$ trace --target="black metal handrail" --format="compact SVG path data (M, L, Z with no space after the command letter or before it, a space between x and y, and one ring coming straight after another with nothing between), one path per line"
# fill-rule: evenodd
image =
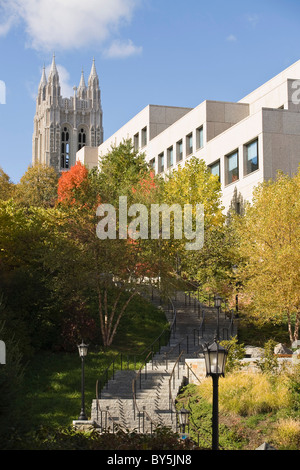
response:
M105 430L106 431L110 430L109 429L108 423L109 419L112 423L112 429L114 434L115 428L115 424L114 420L109 411L108 406L106 410L101 410L98 397L96 399L96 411L97 423L101 422L100 423L100 425L101 431ZM98 382L97 380L96 387L96 391L98 388ZM99 418L99 412L100 414L100 421ZM97 392L95 396L98 396ZM103 414L104 416L104 421L103 418Z
M135 378L132 380L132 388L134 419L136 419L136 413L138 413L139 425L140 430L140 419L143 418L143 429L145 418L150 421L151 429L151 433L155 424L145 409L141 410L138 407L136 394L137 390L137 383L139 379L141 389L142 371L145 370L145 380L147 377L147 365L151 357L153 366L153 358L158 345L158 351L160 354L161 346L161 341L166 332L170 341L172 333L175 333L176 326L177 312L171 297L167 296L167 310L171 306L173 314L172 319L168 327L164 329L160 335L145 349L140 353L134 354L134 370L136 370L137 361L140 366ZM184 347L185 339L179 342L166 352L164 354L166 362L166 368L168 368L168 358L178 347L178 356L169 380L169 402L170 412L173 413L175 408L177 424L177 412L173 398L171 388L172 379L174 381L176 366L179 368L179 362L184 352L184 348L188 353L189 348L188 335L186 341L186 346ZM198 346L199 344L199 336L203 337L203 333L205 330L205 308L215 308L210 305L210 299L208 306L199 301L199 291L197 288L197 296L193 296L194 310L198 309L198 318L202 317L198 328L194 330L194 347L196 340L196 331L198 334ZM123 368L123 357L121 352L111 363L102 375L105 376L105 381L108 385L109 376L112 372L113 379L117 363L120 364L121 371ZM229 327L223 329L223 337L225 329L232 334L234 326L234 315L231 311L231 315ZM101 398L101 383L99 379L96 386L97 408L99 403L99 398ZM191 305L192 300L190 293L184 292L184 299L185 305ZM127 369L130 369L130 359L127 355ZM228 312L226 312L226 302L224 313L228 318ZM158 292L161 302L161 293ZM152 289L152 301L153 299L153 287ZM138 362L136 358L141 358Z
M145 409L141 411L138 406L136 396L136 385L139 378L140 380L140 388L141 390L141 385L142 371L145 367L145 380L147 377L147 366L148 360L151 354L152 362L152 369L153 367L153 351L151 350L148 354L135 377L132 381L133 408L134 412L134 419L136 419L136 412L138 417L140 417L142 413L143 414L143 418L146 414L146 418L150 421L151 427L151 434L153 429L155 425L155 423ZM170 329L171 333L176 323L176 310L174 305L171 299L169 298L173 311L173 317Z
M136 395L136 385L139 378L140 380L140 390L142 385L141 383L142 371L145 366L145 364L147 364L149 356L153 354L152 353L151 351L146 358L144 363L140 368L136 376L132 381L132 387L133 403L134 419L136 419L136 411L138 416L139 416L140 412L140 410L137 404ZM147 379L147 370L145 370L145 379ZM149 416L150 420L152 419Z
M149 350L154 355L155 346L158 346L158 352L160 352L161 346L161 341L163 336L167 334L169 339L170 339L172 333L176 327L176 310L172 301L170 297L168 299L171 304L173 313L172 321L168 327L164 329L158 337L145 349L140 353L133 355L133 360L131 363L136 371L136 366L144 357L149 355ZM119 362L120 366L119 370L123 370L123 354L119 353L113 360L103 373L100 380L97 381L98 385L98 393L96 396L97 398L101 398L101 390L104 386L104 385L108 386L108 382L111 375L114 380L114 376L116 368L116 366ZM130 365L130 357L131 356L127 355L127 368L129 371ZM138 358L142 358L139 361Z
M181 351L181 352L176 361L174 365L171 373L169 379L169 408L171 412L172 410L172 406L174 403L172 393L172 380L173 382L173 387L174 389L175 380L175 376L176 366L178 369L178 375L179 373L179 364L182 354L183 356L184 351Z

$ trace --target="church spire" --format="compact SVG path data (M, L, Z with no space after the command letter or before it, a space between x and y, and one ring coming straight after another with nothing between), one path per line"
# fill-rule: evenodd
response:
M78 89L78 94L76 95L80 98L86 99L87 88L86 85L84 76L84 72L82 68L81 77L81 78Z
M103 121L98 78L94 60L91 72L91 87L87 82L82 69L78 89L74 88L74 97L62 97L57 64L53 53L52 62L45 69L45 65L42 70L36 103L36 112L34 118L34 126L32 146L32 161L34 166L38 162L55 168L58 173L71 168L76 162L76 152L85 145L92 147L98 147L103 141ZM84 157L84 162L89 162L87 153Z
M81 89L86 89L85 79L84 76L84 72L82 68L81 77L80 83L78 89L78 90Z
M95 65L95 58L93 58L93 61L91 70L90 74L90 78L93 77L97 77L97 73Z
M43 69L42 75L39 87L43 87L48 84L47 83L47 82L45 70L45 66L44 64Z
M91 70L90 75L88 81L88 85L89 87L93 87L98 88L99 86L99 80L98 75L96 69L95 63L95 59L93 57L93 61Z
M47 80L45 70L45 65L44 65L42 74L41 79L39 85L38 91L37 104L39 105L45 100L46 94Z
M57 69L55 59L55 54L53 54L52 62L49 74L48 81L47 89L49 98L50 98L51 105L57 106L58 104L59 98L61 94L59 78L58 70Z
M49 80L51 76L53 79L54 77L59 78L58 71L56 65L55 58L55 54L53 53L52 63L51 66L49 76Z

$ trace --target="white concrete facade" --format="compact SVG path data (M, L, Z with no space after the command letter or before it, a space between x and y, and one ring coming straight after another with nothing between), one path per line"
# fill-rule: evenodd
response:
M150 105L145 108L96 149L83 148L76 157L90 167L95 166L96 161L125 139L131 138L134 146L146 155L146 159L153 167L156 173L164 174L180 165L184 165L192 156L203 159L213 172L219 174L222 191L222 201L226 212L233 201L235 209L239 210L241 202L245 200L251 201L253 188L260 182L275 177L278 169L290 175L298 171L300 160L300 60L288 68L238 102L204 101L195 108L184 108Z

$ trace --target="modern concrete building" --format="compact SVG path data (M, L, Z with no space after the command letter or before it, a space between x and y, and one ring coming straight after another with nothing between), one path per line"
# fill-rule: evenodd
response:
M78 88L74 87L74 96L69 98L62 98L58 69L57 71L54 55L50 71L47 81L44 67L38 91L34 121L32 160L32 164L41 163L54 168L59 172L67 170L76 163L76 152L85 145L96 148L103 142L102 112L99 80L94 61L93 62L87 86L86 87L83 70Z
M297 172L300 161L300 60L238 102L204 101L195 108L184 108L149 105L103 143L96 149L83 148L77 154L77 159L90 167L95 166L99 158L107 153L111 148L126 139L131 138L135 148L146 153L146 158L156 172L163 174L174 169L179 165L183 165L193 156L204 160L213 173L219 175L222 191L222 201L226 212L233 203L235 210L240 211L243 200L251 201L253 188L260 182L275 177L278 169L290 175Z

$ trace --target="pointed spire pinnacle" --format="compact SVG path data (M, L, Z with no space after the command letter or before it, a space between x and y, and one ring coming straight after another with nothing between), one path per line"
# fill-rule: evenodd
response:
M94 87L98 88L99 86L99 80L95 65L95 58L93 58L93 61L91 70L90 75L88 81L89 88L90 87Z
M47 82L45 70L45 64L43 67L43 70L41 79L40 84L39 86L42 87L48 84L47 83Z
M95 58L93 58L93 63L92 65L91 74L89 75L93 76L97 76L97 73L95 65Z
M50 78L51 74L53 76L57 75L58 77L58 71L56 66L55 57L55 53L53 53L53 55L51 67L49 75Z
M82 68L81 77L80 83L78 89L78 90L82 89L86 89L86 86L84 76L84 72Z

